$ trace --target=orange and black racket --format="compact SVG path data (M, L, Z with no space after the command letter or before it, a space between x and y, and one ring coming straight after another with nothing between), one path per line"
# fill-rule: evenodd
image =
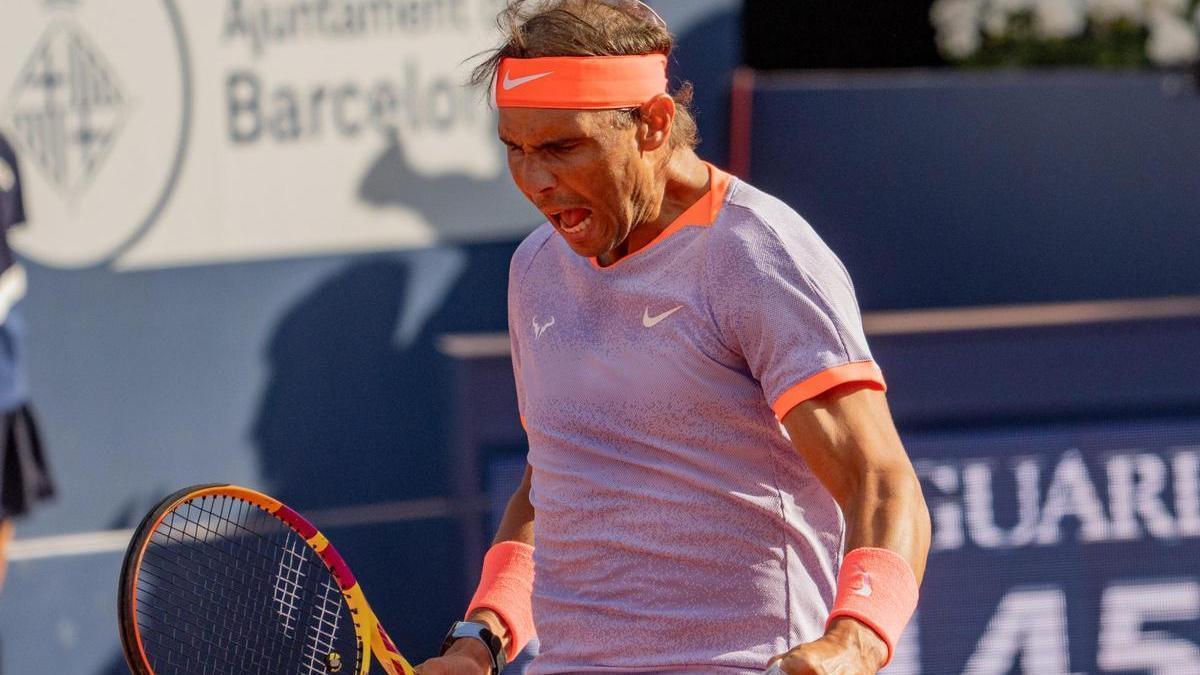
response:
M143 519L128 548L121 575L118 608L122 648L132 672L138 675L324 675L328 673L364 675L370 671L370 651L388 675L413 675L413 670L376 619L352 573L328 540L307 520L278 501L256 491L229 485L208 485L186 488L165 498Z

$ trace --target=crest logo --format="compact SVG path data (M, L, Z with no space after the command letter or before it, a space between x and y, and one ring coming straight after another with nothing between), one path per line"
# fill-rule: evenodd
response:
M112 147L124 118L125 101L115 73L81 28L62 23L50 26L18 77L12 98L13 108L7 121L13 130L16 141L29 151L28 159L39 167L48 181L70 199L85 190Z
M191 121L191 77L184 30L173 0L128 0L116 4L97 0L5 0L5 21L0 22L0 92L4 93L0 122L23 164L22 186L31 224L9 235L14 247L43 264L61 267L91 266L113 260L145 234L164 211L182 167Z

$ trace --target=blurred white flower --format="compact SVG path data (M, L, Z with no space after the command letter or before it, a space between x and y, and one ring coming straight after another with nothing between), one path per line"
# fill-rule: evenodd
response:
M1150 14L1148 25L1150 34L1147 44L1147 54L1154 63L1163 66L1171 66L1188 65L1196 61L1200 54L1200 39L1195 26L1179 15L1164 9L1157 9Z
M936 0L931 7L930 16L937 32L937 42L942 52L951 58L960 59L968 58L976 53L981 46L982 40L979 30L979 24L982 0Z
M989 38L999 39L1008 33L1009 25L1010 13L990 6L985 12L982 19L983 31Z
M1136 24L1141 24L1145 16L1145 0L1087 0L1087 10L1091 19L1100 23L1112 23L1122 19L1128 20Z
M999 40L1013 33L1015 17L1031 17L1037 37L1048 40L1067 40L1085 35L1090 25L1109 25L1123 20L1135 26L1146 26L1148 30L1147 55L1156 64L1166 66L1187 64L1200 59L1200 4L1187 16L1195 0L935 0L931 5L930 18L937 31L937 42L942 53L953 59L968 59L982 49L984 36Z
M955 59L965 59L974 55L982 45L982 37L978 30L973 28L969 30L962 30L946 33L939 33L937 41L942 51L948 56Z
M1035 28L1041 37L1052 39L1066 39L1078 36L1084 33L1087 27L1087 19L1086 10L1081 0L1041 0L1035 7L1034 12Z
M997 11L1006 12L1011 15L1034 9L1042 0L990 0L987 4L989 9Z
M982 4L981 0L935 0L930 9L930 17L935 28L939 31L946 31L950 32L968 27L977 27Z
M1185 16L1190 5L1190 0L1147 0L1147 8L1150 13L1160 9L1172 12L1178 16Z

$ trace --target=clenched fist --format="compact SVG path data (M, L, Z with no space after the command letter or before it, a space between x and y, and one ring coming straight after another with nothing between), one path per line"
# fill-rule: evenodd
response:
M849 618L839 618L832 623L826 633L818 640L800 645L771 659L768 672L778 672L787 675L874 675L887 659L887 646L875 632L860 622Z
M492 672L491 657L487 647L477 640L464 638L454 642L444 655L430 659L414 668L419 675L487 675Z

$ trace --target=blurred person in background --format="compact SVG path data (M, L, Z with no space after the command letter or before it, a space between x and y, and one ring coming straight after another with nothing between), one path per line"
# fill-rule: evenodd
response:
M17 158L6 138L0 133L0 435L0 564L0 586L2 588L7 568L7 547L13 536L13 519L25 515L37 504L53 496L54 489L45 458L42 444L29 402L28 384L24 368L25 350L25 329L19 305L26 288L25 270L15 259L7 240L8 229L26 221Z
M674 41L658 14L635 0L511 1L499 20L507 41L474 73L476 84L492 83L510 170L518 189L548 218L514 253L509 279L509 325L520 410L530 444L525 478L507 508L466 619L451 626L440 656L421 664L422 675L499 672L536 631L541 647L528 673L664 672L757 673L768 667L787 673L873 673L886 664L914 608L929 546L929 516L913 469L890 417L882 375L869 354L851 281L840 262L805 221L785 204L697 158L696 125L687 107L691 88L668 95L666 68Z

